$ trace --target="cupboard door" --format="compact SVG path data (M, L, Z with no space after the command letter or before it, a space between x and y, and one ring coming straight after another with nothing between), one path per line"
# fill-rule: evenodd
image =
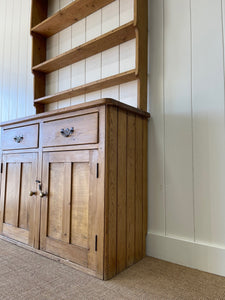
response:
M1 187L0 220L0 230L1 234L8 237L29 245L34 246L34 213L36 198L36 194L29 196L30 191L35 191L35 181L37 173L37 153L26 153L24 154L11 154L3 155L3 170Z
M66 152L43 153L43 174L42 179L43 187L43 191L47 192L47 196L42 198L41 213L41 249L96 271L97 265L97 260L101 259L99 255L102 249L98 249L98 239L103 237L98 236L98 228L97 223L92 220L99 217L97 210L98 206L97 203L96 190L98 183L97 173L98 151L68 151Z

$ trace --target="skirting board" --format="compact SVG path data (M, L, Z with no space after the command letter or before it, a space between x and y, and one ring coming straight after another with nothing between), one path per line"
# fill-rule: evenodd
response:
M148 233L146 242L147 250L147 255L160 259L178 264L218 275L225 276L225 248L203 244L193 242L179 239L171 237L167 237L155 234Z

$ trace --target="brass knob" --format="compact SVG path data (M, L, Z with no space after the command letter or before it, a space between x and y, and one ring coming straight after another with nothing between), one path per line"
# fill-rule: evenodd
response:
M35 192L31 191L29 192L29 196L32 196L36 194Z
M41 192L39 193L41 194L39 194L42 199L44 197L47 196L47 193Z

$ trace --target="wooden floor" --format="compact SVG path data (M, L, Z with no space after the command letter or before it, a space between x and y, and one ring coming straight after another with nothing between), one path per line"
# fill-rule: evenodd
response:
M0 239L0 300L7 300L16 299L31 300L36 299L40 300L49 299L56 300L63 299L67 300L84 299L180 299L225 299L225 278L191 269L170 263L147 257L137 264L128 269L109 281L104 282L82 273L70 267L44 257L4 241Z

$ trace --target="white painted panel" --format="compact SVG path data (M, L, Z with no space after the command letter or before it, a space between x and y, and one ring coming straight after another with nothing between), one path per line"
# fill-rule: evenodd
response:
M85 101L85 95L80 95L82 96L72 97L71 100L71 105L75 105L78 104L86 102Z
M150 84L149 94L151 118L149 124L149 150L148 161L149 165L148 169L149 174L148 179L148 195L149 199L148 210L148 230L154 232L165 234L165 210L164 193L165 189L164 184L164 95L163 88L164 90L163 79L163 27L163 0L151 0L149 8L149 34L150 44L149 53L150 75Z
M19 57L17 49L17 47L20 41L20 22L21 6L21 2L20 0L18 1L13 3L13 9L11 13L11 18L13 19L12 26L12 30L10 38L11 38L11 51L10 55L11 57L10 61L11 61L9 73L11 75L9 84L10 88L9 109L9 114L10 118L15 119L17 116L17 109L18 101L17 97L18 85L18 69Z
M189 1L183 0L172 0L164 2L164 14L165 18L164 22L164 34L165 38L164 43L164 55L165 109L165 173L166 195L166 234L172 236L177 236L192 240L194 239L193 208L193 189L192 166L192 122L191 99L191 52L190 11L190 5Z
M59 9L59 4L60 6L59 1L60 0L48 0L48 16L50 16L57 12Z
M60 9L68 5L68 4L72 2L72 0L59 0L60 5Z
M63 53L71 49L72 45L72 35L71 26L59 32L59 54Z
M62 108L67 107L71 105L70 100L71 99L64 99L66 100L62 100L58 102L58 108Z
M120 45L120 71L121 73L135 68L136 56L136 42L134 38L133 40L126 42Z
M72 65L72 72L71 83L71 87L74 87L79 86L85 84L85 78L86 64L85 60L78 62Z
M93 81L101 79L101 54L96 54L98 55L95 55L86 59L86 83L92 82Z
M101 91L97 91L95 92L94 92L86 94L86 102L100 99L101 97L102 99L101 95Z
M99 10L94 13L90 15L86 18L86 41L93 39L101 35L101 10Z
M117 0L102 8L102 34L103 34L112 30L119 26L120 21L119 18L119 0Z
M182 239L180 239L162 236L155 234L148 234L146 243L147 245L147 255L160 259L172 262L177 264L187 266L196 269L217 274L225 277L225 253L224 248L218 247L212 244L196 243ZM190 299L192 297L187 297Z
M102 78L111 76L119 73L119 46L115 47L103 52L102 55Z
M78 22L73 25L72 26L72 48L74 48L84 43L85 43L85 39L86 25L86 21L87 20L83 19L82 20Z
M102 98L111 98L117 100L119 100L120 99L119 86L116 86L112 87L105 89L102 90Z
M52 58L58 55L59 53L59 35L58 33L48 38L46 44L46 58L47 60Z
M224 197L225 193L225 186L224 182L225 174L224 151L224 67L222 41L221 1L217 0L212 1L208 0L196 0L192 2L192 21L193 43L193 87L194 135L194 171L195 185L195 212L196 234L196 241L212 243L225 246L225 236L224 232L225 224L225 219L224 215L225 207Z
M2 1L0 5L0 42L1 40L0 47L0 87L0 122L2 118L2 114L3 98L3 91L4 87L3 83L4 69L4 50L6 38L5 34L6 32L6 22L5 18L6 14L6 1Z
M133 81L131 82L130 82L123 84L120 85L120 101L124 103L132 106L137 107L137 81Z
M19 61L18 82L18 106L17 117L22 117L26 115L26 100L27 78L27 60L32 58L31 57L31 53L28 53L28 38L30 38L29 32L29 28L28 17L30 16L26 16L28 2L26 1L22 1L22 5L21 10L24 14L24 15L21 21L20 31L21 39L18 50L19 52Z
M32 54L32 39L30 33L30 17L31 5L31 1L27 1L26 4L27 2L26 10L24 11L26 18L26 26L27 30L26 34L28 35L27 52L27 67L26 72L27 80L26 99L26 115L31 115L35 114L35 109L33 103L34 96L33 81L33 75L31 71L32 67L31 52Z
M65 90L69 89L71 86L71 66L67 66L69 67L65 67L59 70L59 92Z
M58 108L58 103L57 102L53 102L53 103L46 104L45 107L45 111L50 111L54 110Z
M3 75L2 82L3 80L2 88L3 86L2 95L2 112L1 110L2 121L5 121L9 119L9 113L10 93L10 78L11 58L11 53L12 49L11 45L12 29L12 22L7 22L7 24L5 30L5 41L3 51L4 55L3 66ZM10 20L12 17L11 13L13 9L13 0L8 0L10 1L7 1L6 11L5 20Z
M59 90L59 71L54 71L56 72L52 72L48 74L46 74L46 95L51 95L58 92Z
M130 21L134 19L134 0L120 0L120 25L122 25L129 22Z

